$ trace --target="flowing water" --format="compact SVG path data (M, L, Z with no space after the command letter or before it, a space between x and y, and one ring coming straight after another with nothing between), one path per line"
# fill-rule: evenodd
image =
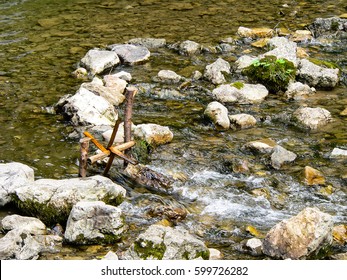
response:
M175 136L172 143L157 148L153 153L150 164L153 169L181 178L174 184L175 198L149 193L141 188L129 189L129 200L122 206L129 215L129 223L139 228L151 222L144 213L150 204L181 204L191 213L185 222L211 246L220 247L227 258L246 258L232 246L248 236L245 227L251 225L264 232L280 220L295 214L306 206L317 206L322 210L333 215L336 223L347 223L347 213L346 160L330 159L328 155L334 147L347 148L346 118L338 115L347 105L347 90L343 84L332 91L318 91L314 97L301 102L287 102L272 95L262 105L242 106L228 106L231 113L251 113L260 121L256 128L236 131L216 131L203 117L203 110L211 99L204 91L194 90L185 92L186 98L164 100L149 94L143 94L136 97L133 120L135 124L151 122L169 126ZM77 176L78 141L68 137L73 128L58 115L52 114L52 106L65 94L74 94L81 82L70 76L76 64L89 49L123 42L136 37L164 38L170 43L186 40L191 40L213 46L222 39L234 36L239 26L256 27L282 27L291 30L301 29L318 17L329 17L346 13L347 7L345 0L297 1L266 0L250 1L183 1L153 0L138 1L50 0L0 0L0 162L18 161L35 168L36 178L64 178ZM205 65L215 60L218 55L208 54L191 58L180 56L168 49L161 49L152 53L150 63L121 69L131 72L135 84L150 84L159 70L170 69L187 77L195 70L203 70ZM262 158L246 152L241 148L246 142L269 137L299 155L295 164L282 171L273 171ZM281 113L290 114L304 102L310 106L322 106L332 113L334 122L322 131L311 133L300 130L281 120ZM338 48L316 44L308 47L311 56L337 63L343 69L347 68L347 50L344 44ZM333 194L325 194L323 187L306 187L302 182L302 170L305 165L314 166L325 174ZM231 163L236 159L247 160L251 167L251 174L245 175L232 172ZM231 63L247 48L240 45L234 53L222 55ZM74 249L84 258L89 258L88 250ZM260 190L264 195L255 195L255 190Z

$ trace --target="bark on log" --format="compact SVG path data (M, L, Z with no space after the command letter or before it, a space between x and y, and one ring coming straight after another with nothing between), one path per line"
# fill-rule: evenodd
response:
M80 140L80 149L79 168L79 176L82 177L86 177L87 172L88 160L88 156L89 144L90 138L86 137Z

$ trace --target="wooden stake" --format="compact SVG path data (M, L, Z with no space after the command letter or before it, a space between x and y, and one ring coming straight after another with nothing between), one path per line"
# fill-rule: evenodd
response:
M88 162L89 164L93 164L98 161L104 159L110 155L110 151L105 151L107 152L102 152L98 154L91 156L88 158ZM126 143L124 143L113 147L119 151L123 151L132 147L137 143L135 141L131 141Z
M86 177L87 172L88 160L88 156L89 144L90 138L86 137L80 140L80 149L79 168L79 176L82 177Z
M131 129L132 121L131 123L132 113L132 109L134 100L134 96L135 96L138 90L134 87L128 87L127 86L125 95L126 101L125 105L124 118L124 142L128 142L131 141ZM129 149L125 151L125 155L128 156L130 155L130 149ZM126 167L128 163L128 161L124 161L124 167Z

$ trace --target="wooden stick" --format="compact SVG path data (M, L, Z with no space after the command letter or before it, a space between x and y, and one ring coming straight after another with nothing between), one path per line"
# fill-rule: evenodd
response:
M88 160L88 156L89 144L90 138L86 137L80 140L80 149L79 168L79 176L82 177L86 177L87 171Z
M119 126L121 122L121 120L122 119L118 118L115 124L111 137L107 146L107 150L108 149L112 146L116 136ZM126 140L125 142L127 142Z
M128 157L124 154L118 150L113 147L110 147L110 151L114 154L128 162L134 165L137 165L138 163L137 161L132 159Z
M88 158L88 162L89 164L93 164L98 161L104 159L110 155L110 151L108 149L106 152L102 152L98 154L91 156ZM131 141L126 143L124 143L113 147L116 149L120 151L123 151L132 147L137 143L135 141Z
M85 131L84 134L86 136L89 138L90 138L90 139L97 147L98 148L103 152L106 152L107 150L104 146L95 139L89 132Z
M131 141L131 128L132 122L131 124L132 113L132 109L134 100L134 96L135 96L138 90L134 87L128 87L127 86L125 95L126 101L125 105L124 118L124 142L128 142ZM130 155L130 149L129 149L125 151L125 155L128 156ZM129 161L124 161L124 167L126 167Z

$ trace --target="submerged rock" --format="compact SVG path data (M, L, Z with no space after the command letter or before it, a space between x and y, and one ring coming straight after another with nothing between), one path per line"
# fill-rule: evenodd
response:
M221 85L213 90L212 94L219 102L228 103L251 104L260 103L265 99L269 92L266 87L260 84L246 84L240 83L240 87L238 88L232 84Z
M16 189L14 196L14 201L20 210L33 216L37 217L46 224L65 223L73 206L80 201L103 201L106 203L116 205L120 204L124 199L126 192L124 188L114 183L108 178L97 175L85 178L76 178L59 180L47 179L41 179Z
M230 126L230 120L228 116L228 111L226 107L220 103L215 101L210 103L209 103L207 107L204 112L204 115L208 117L212 122L221 127L227 130Z
M125 228L124 225L124 220L122 216L122 211L118 208L110 205L106 205L103 201L81 201L74 205L68 218L64 237L67 242L75 244L110 244L116 242L121 238Z
M158 225L152 225L143 233L139 235L135 242L125 254L123 259L130 260L138 260L142 259L147 260L182 260L186 259L189 260L196 259L200 257L204 259L209 259L209 251L203 242L197 239L186 230L180 227L171 228Z
M61 98L58 102L55 107L57 112L62 114L67 120L71 121L74 126L93 125L108 125L113 126L115 122L118 118L118 114L115 110L113 105L104 98L95 94L84 87L80 87L76 94L72 96L68 95Z
M113 51L94 49L88 51L86 55L81 59L81 63L83 67L84 67L90 71L92 75L95 75L101 73L107 69L115 66L119 64L120 62L119 58L116 52Z
M166 41L165 39L157 38L135 38L130 40L129 39L128 43L134 45L139 45L145 47L149 49L154 49L164 47L166 46Z
M173 134L169 128L169 127L165 126L161 126L157 124L140 124L135 127L134 132L134 136L135 138L139 138L145 140L148 144L153 145L160 145L165 144L171 142L173 138Z
M294 121L298 123L299 126L302 126L307 129L315 130L327 124L332 121L331 113L327 110L319 107L315 108L306 107L302 107L298 109L297 109L293 114Z
M221 84L226 82L225 78L223 74L223 72L229 74L230 72L230 64L226 61L221 58L218 58L214 63L207 65L205 69L204 76L207 80L211 81L214 84Z
M325 68L317 65L313 63L306 59L301 59L299 62L297 74L298 79L303 81L311 87L324 88L330 89L335 87L339 81L339 69L335 69Z
M24 185L32 183L34 180L34 170L28 166L21 163L14 162L10 163L5 163L7 164L0 163L0 207L4 206L12 201L12 194L14 193L15 189Z
M129 44L114 44L107 47L107 48L116 53L124 64L128 64L132 65L142 63L146 61L150 58L150 52L146 47L142 46L137 46Z
M284 164L293 162L296 158L298 156L294 153L290 151L289 151L282 147L278 145L276 145L271 156L271 163L272 167L278 170L279 169L281 169Z
M253 38L253 39L258 38L264 38L273 37L274 35L274 29L262 27L263 28L248 28L240 26L237 31L237 33L240 37Z
M295 216L287 220L284 220L273 227L267 234L263 242L263 249L265 254L275 258L289 259L303 259L319 253L320 249L330 245L332 241L333 220L331 216L320 211L316 208L306 208L296 216Z
M275 147L277 144L276 142L269 138L265 138L267 139L262 139L254 141L249 142L245 144L245 148L258 153L265 154L269 154L273 152Z
M308 185L316 185L325 184L325 178L323 174L320 171L309 166L305 166L304 170L305 182Z
M337 38L346 36L347 30L346 25L347 27L347 19L345 19L337 17L332 17L330 18L318 18L308 27L311 32L313 33L314 37L321 37L321 36L333 38Z

